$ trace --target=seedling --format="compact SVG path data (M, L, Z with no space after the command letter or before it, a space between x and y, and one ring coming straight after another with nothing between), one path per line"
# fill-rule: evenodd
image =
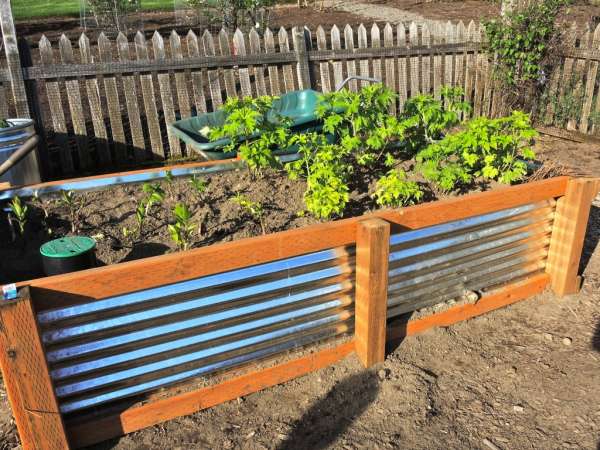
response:
M255 202L250 200L246 197L240 193L237 193L235 197L232 198L232 201L239 205L245 211L252 216L253 219L259 223L263 235L267 234L266 233L266 228L264 218L264 210L263 205L259 202Z
M69 215L71 222L71 232L76 233L78 226L78 211L81 205L78 200L74 191L65 191L61 191L61 196L59 200L59 204L63 205L68 209Z
M187 250L190 246L196 225L191 222L192 215L187 205L181 203L177 203L172 212L175 220L175 224L168 224L168 230L172 239L181 250Z
M202 178L195 175L193 175L189 180L189 182L193 188L197 193L201 195L206 191L208 184L206 180Z
M145 203L144 217L146 217L154 204L160 204L164 201L165 193L158 182L153 184L149 183L144 183L142 187L143 192L147 194L146 198L141 201Z
M27 221L28 206L21 202L20 197L13 197L12 201L9 204L9 208L17 223L19 232L22 237L24 234Z
M36 190L32 198L32 202L37 205L40 209L42 209L44 215L44 219L47 219L49 216L48 203L43 200L39 197L39 191Z

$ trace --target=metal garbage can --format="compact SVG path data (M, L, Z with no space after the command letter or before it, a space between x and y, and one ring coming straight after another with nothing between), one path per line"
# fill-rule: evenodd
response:
M33 119L5 119L11 126L4 128L0 128L0 165L8 159L24 143L35 134ZM8 182L14 186L35 184L41 182L38 162L36 150L32 151L17 164L0 177L0 182Z

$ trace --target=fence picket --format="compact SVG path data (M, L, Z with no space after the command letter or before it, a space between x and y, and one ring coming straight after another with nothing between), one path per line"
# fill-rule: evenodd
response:
M358 43L358 47L361 49L368 49L367 33L366 29L363 24L360 24L357 31ZM370 65L368 59L361 59L359 62L360 76L365 77L370 77ZM367 86L369 83L365 81L361 81L360 84L361 88Z
M170 158L182 156L181 148L179 140L171 131L169 125L176 121L175 110L171 86L171 78L169 72L159 72L157 75L162 106L163 115L167 131L167 135L169 146L169 154ZM159 32L155 30L152 40L154 52L154 59L159 62L166 60L164 41Z
M149 73L140 75L140 81L146 117L146 121L150 137L151 149L154 158L164 158L165 154L158 116L157 105L152 74ZM139 30L134 39L137 61L149 61L147 44L144 36Z
M188 75L188 71L175 71L175 84L179 108L179 111L181 118L187 118L191 116L191 110L187 85ZM170 35L169 41L170 45L171 55L174 60L183 60L183 53L181 43L181 39L178 33L174 29Z
M586 70L587 60L580 57L575 64L574 75L574 80L575 86L573 90L573 94L574 101L578 103L575 108L576 111L583 111L583 104L584 100L583 97L584 93L583 82ZM591 44L592 36L588 29L579 43L581 48L589 49ZM567 130L577 130L578 126L578 118L571 116L567 124Z
M598 61L590 61L590 65L588 70L585 93L585 101L582 110L582 114L580 126L580 131L584 133L588 132L590 128L589 120L593 104L594 92L598 71ZM589 46L590 49L600 49L600 23L596 28ZM597 109L596 112L600 112Z
M85 170L90 170L93 166L93 162L89 151L87 131L86 127L84 110L82 105L79 81L75 78L65 80L68 102L78 151L80 167ZM63 34L59 41L59 48L61 56L61 60L63 64L75 64L71 41Z
M333 76L335 87L339 86L343 81L344 77L343 72L343 65L341 61L333 61L332 65L333 67ZM338 27L335 24L331 29L331 42L332 50L341 50L341 45L340 32Z
M223 69L224 78L226 94L228 98L232 98L237 97L237 92L235 78L235 74L233 69ZM231 56L232 43L229 34L223 27L220 31L218 36L220 52L221 56L227 57Z
M100 96L98 81L96 77L86 77L85 80L86 91L89 104L95 138L95 145L99 164L103 167L110 166L112 159L110 152L107 132L104 120L103 108ZM82 32L79 41L79 45L81 60L82 64L91 64L94 62L90 47L89 38Z
M108 109L112 139L115 145L115 159L118 164L123 164L127 162L127 143L124 130L121 109L121 104L119 96L117 80L115 76L104 76L104 84ZM104 63L112 63L112 57L113 47L110 41L104 33L100 33L98 40L98 44L100 61Z
M264 67L259 64L255 64L253 68L255 79L256 91L259 96L267 95L267 91L266 86L264 75ZM256 29L252 28L249 33L249 38L250 54L259 55L263 52L261 50L260 37Z
M0 83L0 117L10 117L8 101L6 93L7 91L7 84L3 83Z
M431 55L423 55L421 61L421 78L422 92L426 94L431 94ZM426 46L431 49L431 33L428 25L425 23L422 27L422 45Z
M326 93L332 91L330 76L329 71L329 63L326 61L319 63L319 68L321 83L321 90ZM317 42L317 46L318 50L326 50L327 48L326 35L324 29L320 26L318 26L316 34Z
M207 74L212 103L212 111L216 110L221 107L223 103L222 99L220 79L218 70L208 70ZM202 36L202 40L204 55L208 57L215 56L215 50L214 41L211 33L206 29Z
M251 84L250 79L249 69L246 67L240 67L239 70L240 83L242 94L245 97L252 96ZM234 55L245 56L246 52L245 41L244 36L239 27L235 32L233 37L234 51Z
M130 75L123 75L122 80L126 103L128 121L129 123L133 146L134 160L139 162L147 159L147 154L141 119L137 93L136 80L134 76ZM117 48L120 62L126 62L130 61L130 54L129 43L126 36L120 32L117 37Z
M487 55L483 51L482 53L483 57L482 60L483 82L484 80L483 93L482 108L481 115L486 116L490 116L490 105L492 97L493 87L493 77L491 76L491 72L492 68L489 62ZM480 28L480 34L482 38L482 43L485 39L485 28L481 23Z
M394 58L386 57L385 60L385 83L388 88L393 91L397 92L396 78L395 63ZM394 47L394 41L393 30L390 24L386 23L384 30L384 47ZM391 106L390 113L395 115L397 110L395 101ZM405 99L401 99L401 106L404 104Z
M193 92L194 92L194 101L197 113L203 113L207 112L206 97L205 99L204 89L203 74L201 69L192 69L191 72ZM188 56L191 58L196 58L200 57L200 53L197 35L191 30L189 30L186 39L188 51Z
M455 70L454 74L455 86L460 87L464 89L465 79L465 66L466 52L455 55ZM467 41L467 31L463 22L460 20L456 28L456 43L463 43Z
M483 91L485 84L484 62L487 58L483 52L478 52L476 57L475 64L476 69L475 76L475 89L473 99L474 104L473 113L474 117L479 117L481 115L483 98ZM475 42L480 43L481 41L481 31L478 26L474 36Z
M417 95L421 92L420 87L420 60L419 56L409 58L410 76L410 97ZM409 39L411 47L419 46L420 44L419 32L417 24L413 21L409 27Z
M346 50L353 50L355 47L354 38L354 34L353 30L351 26L347 24L344 29L344 44ZM348 77L357 75L357 69L355 60L347 60L346 64L347 72ZM358 84L355 79L348 83L349 90L356 92L358 89Z
M560 88L558 96L558 102L564 101L565 97L573 94L574 69L575 61L573 58L566 57L564 61L563 68L563 72L560 83ZM568 48L575 48L577 29L576 23L573 23L565 37L565 46ZM564 124L559 124L557 125L561 126Z
M433 57L433 93L435 98L439 100L441 97L441 88L443 84L443 80L444 76L443 67L444 58L438 51ZM433 24L432 34L433 32L433 39L434 45L441 45L443 42L443 29L441 28L441 24L437 22Z
M454 54L451 50L446 53L444 64L444 85L449 86L454 86ZM445 44L454 44L456 41L456 29L454 25L448 20L445 27Z
M279 95L281 92L280 86L279 71L278 66L270 64L268 66L269 82L271 93L271 95ZM270 54L276 53L274 37L272 31L268 28L264 32L265 49L265 53Z
M69 174L74 172L74 164L68 140L68 131L66 123L62 100L61 89L58 81L48 80L45 84L52 124L57 144L59 148L59 159L61 168L63 174ZM50 66L55 64L53 50L50 42L45 35L42 35L39 44L40 57L42 65ZM9 116L7 112L5 117Z
M408 96L409 83L407 61L408 57L398 56L398 83L399 105L399 110L402 111L405 102ZM397 25L397 43L398 47L403 47L407 48L408 46L406 42L406 30L403 24L401 23Z
M295 90L295 83L294 78L293 69L291 64L284 64L283 67L283 72L284 84L285 92L289 92ZM289 38L288 33L285 28L281 27L278 33L278 39L281 52L289 52L290 50Z
M371 29L371 44L372 48L381 48L381 35L380 30L376 23L374 23ZM373 77L383 81L382 68L382 57L376 57L372 60L373 72Z
M476 69L477 51L472 53L467 53L465 64L465 80L464 84L465 96L465 101L472 105L473 103L473 95L475 87L476 73ZM467 43L476 43L476 26L474 21L470 21L467 30ZM471 116L472 112L466 115Z

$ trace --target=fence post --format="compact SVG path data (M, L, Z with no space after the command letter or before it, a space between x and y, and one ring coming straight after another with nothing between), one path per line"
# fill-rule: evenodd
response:
M305 32L303 28L293 27L292 32L293 44L297 59L297 69L299 88L302 89L311 89L312 87L308 54Z
M357 226L356 255L355 321L355 342L357 355L365 367L384 361L385 357L386 327L388 272L390 224L382 219L373 218L359 222Z
M10 0L0 0L0 25L3 36L3 42L5 49L8 70L11 83L17 116L21 118L29 118L30 115L20 59L18 45L12 12Z
M550 275L552 288L556 295L562 296L578 292L581 285L581 278L578 274L579 264L581 256L592 202L600 188L600 179L571 179L568 183L565 195L557 200L556 209L549 250L546 272Z
M35 450L56 450L69 448L64 425L55 395L40 337L40 332L35 315L29 290L24 288L17 299L4 302L0 305L0 364L5 385L23 448Z

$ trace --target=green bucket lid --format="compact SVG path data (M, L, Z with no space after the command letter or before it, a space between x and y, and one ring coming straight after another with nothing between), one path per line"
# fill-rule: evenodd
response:
M40 252L43 256L53 258L66 258L78 256L87 252L95 248L96 244L95 240L86 236L69 236L50 241L44 244L40 248Z

